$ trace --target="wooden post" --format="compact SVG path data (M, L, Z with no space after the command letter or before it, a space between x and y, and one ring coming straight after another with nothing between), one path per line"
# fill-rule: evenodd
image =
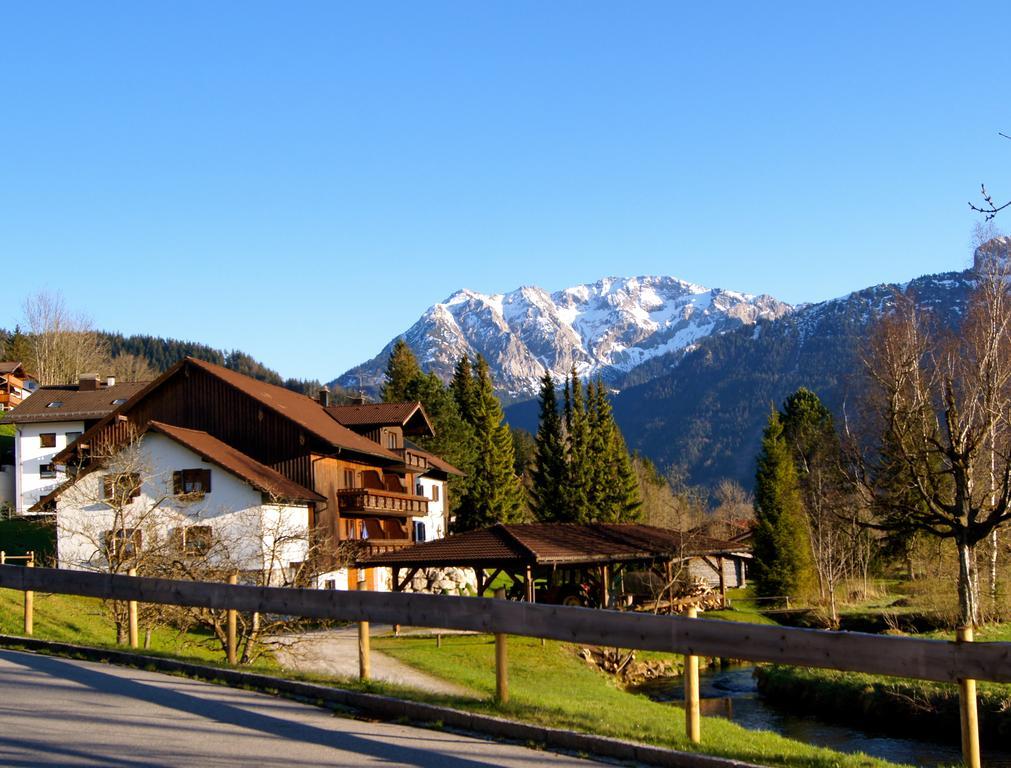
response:
M6 557L6 555L5 551L1 550L0 551L0 566L5 565Z
M719 570L719 585L721 597L721 601L724 607L726 607L727 589L726 579L724 570L725 566L725 559L721 556L717 558L717 563Z
M692 743L700 743L701 738L700 729L699 672L699 660L697 656L691 655L686 655L684 661L684 703L686 722L686 734ZM697 608L689 607L686 614L687 618L693 619L697 618Z
M234 609L226 609L226 659L228 664L233 665L237 664L237 611ZM232 573L228 578L228 584L235 585L238 583L238 573Z
M437 632L436 637L436 647L441 649L442 645L442 634Z
M609 569L607 565L602 565L600 568L600 592L601 608L607 608L609 601Z
M979 741L978 721L976 691L976 681L972 679L959 679L962 753L964 765L968 768L980 768L981 764ZM957 634L958 643L973 642L974 637L973 627L958 627Z
M34 591L29 590L24 591L24 635L31 636L33 632ZM34 556L26 562L26 567L30 568L34 567Z
M138 603L134 599L128 602L128 632L129 646L132 648L137 648L139 643L138 638ZM137 568L129 568L127 575L133 577L137 575Z
M360 621L358 627L359 672L359 680L369 680L371 674L369 625L369 621ZM366 591L367 585L364 570L358 570L357 591Z
M508 681L508 660L506 635L502 633L495 633L496 686L496 702L500 704L508 703L509 698ZM495 599L505 599L505 590L503 586L495 590Z
M530 603L535 603L535 585L532 568L527 565L525 572L526 600Z

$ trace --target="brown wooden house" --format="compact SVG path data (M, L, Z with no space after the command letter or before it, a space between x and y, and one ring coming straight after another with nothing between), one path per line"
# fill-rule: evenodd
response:
M389 437L387 445L342 425L328 407L325 390L318 400L191 357L179 362L90 429L72 445L56 456L55 462L72 466L128 441L153 421L204 432L326 499L314 505L312 527L330 541L359 540L367 551L379 552L413 543L412 518L428 515L429 498L415 492L415 478L427 470L428 461L402 446L404 429L416 434L432 434L430 423L418 404L410 404L410 416L401 424L398 444Z
M1 361L0 366L0 410L9 410L17 406L32 393L35 385L35 378L26 372L21 362L13 361Z

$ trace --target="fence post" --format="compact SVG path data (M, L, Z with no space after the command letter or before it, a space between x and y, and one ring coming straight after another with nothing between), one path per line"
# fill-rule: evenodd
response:
M34 592L27 589L24 593L24 633L27 637L33 635ZM34 568L34 556L26 562L26 567Z
M509 698L508 679L508 667L507 636L503 633L495 633L496 687L496 702L500 704L508 703ZM506 593L504 587L500 587L495 590L494 595L496 599L505 599Z
M959 679L960 708L961 722L961 734L963 761L967 768L980 768L981 764L979 741L976 688L976 681L972 679ZM969 626L957 628L957 643L973 642L974 636L973 627Z
M0 566L5 565L6 557L6 555L5 551L1 550L0 551Z
M684 703L686 722L686 735L692 743L700 743L701 738L700 727L699 670L699 657L694 655L685 655L684 660ZM686 618L693 619L697 618L697 607L687 607Z
M234 609L226 609L226 657L228 665L235 665L237 662L237 611ZM235 586L238 582L238 573L231 573L228 578L228 583Z
M129 646L132 648L138 648L138 604L136 600L128 600L128 634ZM127 576L136 577L137 573L136 568L128 568Z
M360 680L369 680L371 675L370 652L370 623L367 621L360 621L358 625L359 674ZM358 571L357 591L366 591L367 587L366 576L364 569Z

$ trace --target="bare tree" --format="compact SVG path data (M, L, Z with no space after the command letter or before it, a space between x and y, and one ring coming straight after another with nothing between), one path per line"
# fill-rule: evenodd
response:
M42 291L30 296L24 301L23 310L31 348L30 360L24 361L41 385L75 383L82 374L100 372L108 366L109 355L106 346L86 316L72 313L67 307L61 294Z
M1011 457L1008 452L1011 411L1011 290L1007 259L985 258L977 260L976 284L959 331L937 328L907 297L896 297L896 308L878 323L864 361L869 380L875 444L873 454L859 463L858 476L873 500L878 526L888 530L916 530L955 542L959 561L958 586L960 621L966 624L978 623L980 615L976 546L1011 518Z
M991 195L987 190L985 184L981 184L981 195L984 201L981 207L969 201L969 206L971 210L984 214L987 222L992 221L999 212L1011 206L1011 199L1001 204L995 203ZM1011 137L1003 133L998 134L1005 139L1011 139Z

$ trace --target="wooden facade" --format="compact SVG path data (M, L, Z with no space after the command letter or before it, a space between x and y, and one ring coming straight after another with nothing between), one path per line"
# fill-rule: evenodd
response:
M64 457L68 464L105 454L128 442L152 420L205 432L326 499L313 510L315 529L334 543L348 539L388 540L408 543L414 537L410 517L427 514L427 498L414 494L415 471L428 464L425 458L404 450L402 434L395 453L378 442L374 454L368 450L369 443L334 422L323 407L301 395L257 382L256 396L232 383L236 373L219 374L217 366L185 359L80 438L78 445L84 455ZM336 426L351 437L344 446L320 435L332 433ZM379 436L393 441L386 433L396 433L384 428ZM299 416L288 415L297 407Z

